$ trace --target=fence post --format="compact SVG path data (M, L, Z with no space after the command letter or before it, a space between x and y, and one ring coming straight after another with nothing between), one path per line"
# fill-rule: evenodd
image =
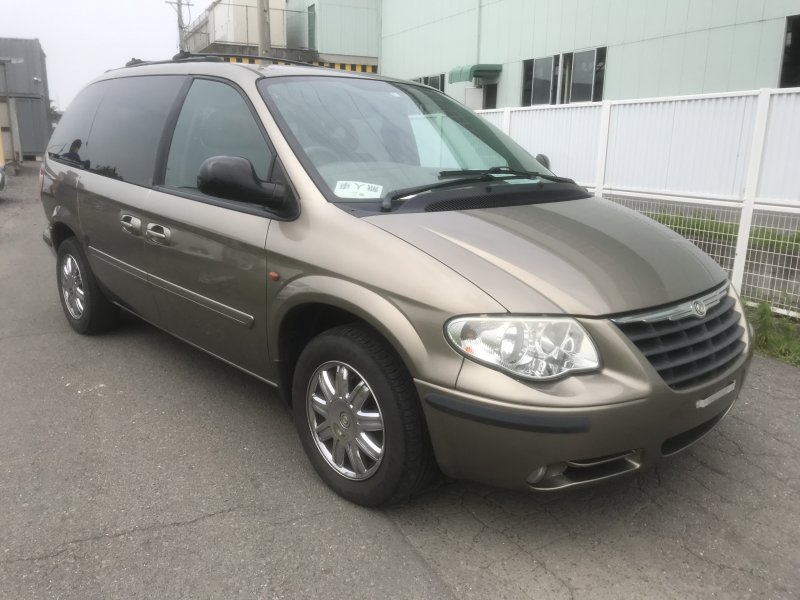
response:
M600 126L598 138L597 157L595 177L595 197L603 197L606 166L607 160L608 139L609 135L611 106L609 101L602 102L600 121Z
M503 110L501 124L501 128L503 132L510 136L510 131L511 127L510 120L510 107L505 107Z
M752 138L749 154L744 194L737 237L733 269L731 280L736 292L741 293L755 202L759 181L768 121L771 91L763 88L759 92Z

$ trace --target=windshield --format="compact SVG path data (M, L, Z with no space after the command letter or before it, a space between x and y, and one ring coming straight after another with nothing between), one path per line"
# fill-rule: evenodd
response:
M311 76L266 78L259 82L259 89L291 145L317 184L331 201L374 202L406 188L419 188L464 176L459 172L492 170L498 180L504 179L503 171L551 173L507 136L465 107L437 91L417 85L368 79Z

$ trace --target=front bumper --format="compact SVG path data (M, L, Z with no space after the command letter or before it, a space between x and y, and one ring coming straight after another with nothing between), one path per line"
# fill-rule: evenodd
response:
M619 387L613 395L615 400L596 404L597 396L613 391L616 386L604 381L605 375L585 376L586 384L569 402L576 407L531 405L499 400L416 381L437 461L442 471L448 476L511 489L554 490L594 483L644 469L663 457L683 450L708 433L730 410L741 391L752 354L748 339L748 347L730 367L711 382L691 391L677 392L660 382L655 372L650 373L658 382L645 386L634 384ZM618 377L616 383L624 382L626 378ZM475 368L467 361L465 369Z
M44 243L52 249L55 250L52 235L52 229L50 225L47 225L43 231L42 236Z

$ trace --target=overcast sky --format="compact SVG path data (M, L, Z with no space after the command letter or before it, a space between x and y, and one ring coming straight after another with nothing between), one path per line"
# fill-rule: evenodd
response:
M38 38L46 55L50 97L58 108L63 110L86 83L108 69L120 67L133 57L153 60L170 58L178 51L177 34L177 16L173 7L162 0L0 0L0 37ZM211 0L194 0L191 13L192 19L209 5ZM187 24L189 15L187 10L184 14Z

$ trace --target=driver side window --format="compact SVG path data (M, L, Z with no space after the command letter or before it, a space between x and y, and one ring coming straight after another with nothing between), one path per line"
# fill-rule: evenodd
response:
M196 189L198 176L202 162L213 156L238 156L248 159L252 164L258 177L265 181L268 177L272 154L245 100L232 86L217 81L195 80L192 85L182 107L171 142L166 168L165 183L169 187Z

